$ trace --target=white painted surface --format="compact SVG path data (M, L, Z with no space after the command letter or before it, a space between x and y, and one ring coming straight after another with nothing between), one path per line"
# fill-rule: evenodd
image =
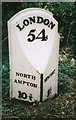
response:
M51 78L50 83L49 85L49 81L44 83L44 80L47 75L54 69L58 69L58 64L57 66L58 60L58 58L56 54L58 54L58 40L59 38L57 37L58 33L58 25L57 21L53 18L52 13L49 12L45 10L38 8L33 8L29 9L25 9L18 13L8 21L8 27L9 45L9 51L10 69L10 94L11 98L15 98L26 101L33 102L36 100L40 101L41 83L41 74L43 74L43 99L44 101L47 97L47 91L50 86L52 87L52 91L53 91L51 96L53 96L56 92L57 94L57 77L56 77L58 73L54 74ZM55 25L52 29L46 25L45 26L44 22L40 23L37 23L37 17L41 17L44 19L42 20L48 19L51 24L52 21ZM23 22L25 20L27 20L30 24L29 18L30 17L35 17L35 23L34 23L24 26ZM31 77L29 78L25 78L20 76L16 76L17 71L18 73L27 74L25 75L29 74ZM48 38L46 41L42 41L43 33L44 32L40 32L44 29L45 33L45 37L48 36ZM35 35L35 38L31 43L30 41L29 43L28 38L32 39L32 36L28 34L32 34ZM19 92L20 90L22 94L23 93L25 92L27 95L27 99L24 93L22 98L19 96ZM27 84L28 81L29 83L37 85L37 87L33 87ZM19 24L21 28L23 25L24 27L20 32L20 29L16 26ZM32 100L29 99L29 95L32 94ZM39 35L40 38L41 36L41 39L36 39L36 37ZM37 79L30 79L32 78L32 74ZM23 83L18 83L18 80L22 82ZM34 32L29 32L32 30L34 30ZM26 83L24 84L23 84L25 80Z

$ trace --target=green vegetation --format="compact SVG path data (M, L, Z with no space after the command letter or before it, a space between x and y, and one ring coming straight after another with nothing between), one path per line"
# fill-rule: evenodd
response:
M54 120L58 118L63 118L68 120L72 120L76 119L76 102L75 104L76 94L76 2L74 3L64 3L66 2L59 3L61 2L55 3L48 2L42 3L32 3L34 2L28 3L6 3L8 2L2 4L3 8L2 13L3 17L2 24L3 41L8 35L7 28L7 21L14 15L19 11L23 9L34 7L42 8L46 9L50 11L54 14L54 18L58 21L59 27L59 32L61 37L60 42L60 47L59 64L58 91L58 95L56 96L52 99L49 98L49 99L41 103L40 102L32 103L25 102L17 100L9 100L9 81L10 83L9 76L9 65L8 54L9 56L8 49L8 42L7 38L3 43L2 50L2 57L3 73L2 78L3 85L2 83L3 101L3 119L1 120L11 120L10 118L14 119L23 120L30 118L33 120L33 119L42 118L50 118L50 120Z

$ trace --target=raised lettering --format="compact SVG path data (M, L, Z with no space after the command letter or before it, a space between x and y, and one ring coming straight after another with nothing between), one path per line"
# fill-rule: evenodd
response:
M17 71L16 74L16 76L19 76L20 75Z
M44 80L46 82L55 72L55 68Z
M37 77L32 75L32 79L35 80L36 78Z
M49 24L49 20L47 19L45 19L44 22L45 25L48 25Z
M48 26L48 28L49 26L52 30L55 25L52 21L51 22Z
M51 93L52 91L52 88L50 87L47 92L47 96L48 98Z
M33 98L31 93L29 96L29 100L32 101L32 97Z
M22 77L30 79L36 80L36 76L28 74L16 72L16 76Z
M26 18L23 22L24 25L27 26L29 25L29 22Z
M30 23L30 24L35 23L35 16L31 17L29 17Z
M30 78L30 76L32 75L28 75L29 80Z
M15 79L14 82L14 83L23 84L23 85L26 84L28 86L32 87L37 88L37 84L32 83L21 80L17 79L19 80Z
M42 23L43 22L43 18L39 16L37 16L37 23Z
M25 99L27 99L27 95L24 91L22 94L22 98Z
M22 28L19 24L15 26L18 28L19 28L20 32L25 26L23 24Z
M18 83L22 84L22 80L18 80Z
M14 82L17 83L17 80L15 78Z
M32 94L29 94L28 96L28 94L24 92L18 91L18 98L21 98L25 99L29 98L30 101L32 101L32 97L33 99Z
M23 77L23 73L20 73L20 77Z
M27 76L28 75L24 74L24 78L27 78Z
M20 31L24 29L24 27L29 25L30 24L36 23L41 24L42 23L47 26L51 29L53 29L55 25L53 22L48 19L42 18L44 17L38 16L37 17L35 16L31 17L27 18L29 19L24 19L23 21L23 25L22 26L19 24L15 26L20 30Z
M37 88L37 84L34 84L33 87L36 88Z

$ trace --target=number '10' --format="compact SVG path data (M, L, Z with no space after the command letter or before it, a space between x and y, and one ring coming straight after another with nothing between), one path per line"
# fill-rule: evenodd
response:
M48 37L48 35L45 35L45 29L42 29L38 35L36 37L34 33L36 30L37 29L34 29L30 30L30 31L27 37L29 38L27 40L30 42L34 41L36 39L41 39L41 41L47 41Z

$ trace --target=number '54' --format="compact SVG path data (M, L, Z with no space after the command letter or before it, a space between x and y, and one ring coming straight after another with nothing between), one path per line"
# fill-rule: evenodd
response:
M34 29L30 30L30 31L27 37L29 38L27 40L30 42L32 42L36 39L41 39L41 41L47 41L48 37L48 35L45 35L45 29L42 29L36 37L35 34L34 34L36 30L37 29Z

